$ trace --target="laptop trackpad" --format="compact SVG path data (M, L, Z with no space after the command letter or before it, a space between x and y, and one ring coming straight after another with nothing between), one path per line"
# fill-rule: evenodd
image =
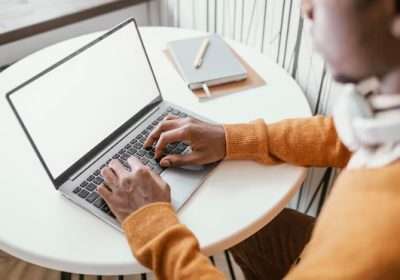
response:
M175 209L179 209L186 201L192 194L202 183L205 179L207 175L211 170L214 166L205 166L200 169L202 170L197 170L177 168L170 168L164 171L161 176L169 185L171 189L171 193L172 203Z

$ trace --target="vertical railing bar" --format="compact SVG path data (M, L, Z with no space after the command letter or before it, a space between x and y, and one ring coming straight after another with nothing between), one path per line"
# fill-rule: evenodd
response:
M215 260L213 256L210 256L209 258L211 262L214 266L216 265Z
M196 3L195 5L196 1L194 0L192 0L192 29L197 29L197 18L196 7Z
M214 3L214 32L217 33L217 23L218 11L218 7L217 0L215 0Z
M262 33L261 46L261 50L262 54L264 52L265 44L265 38L266 24L266 20L268 5L268 0L265 0L263 16L263 22Z
M146 3L146 7L147 19L148 17L147 21L147 23L150 27L152 25L151 12L151 1L149 1Z
M236 40L236 29L237 21L236 23L237 15L237 0L232 0L234 1L233 12L234 12L233 17L233 39Z
M283 1L281 16L280 29L279 33L278 46L278 50L277 55L276 62L279 63L279 60L281 48L282 34L284 19L285 10L286 4L286 0Z
M246 1L242 0L241 18L241 26L240 37L240 41L243 42L243 38L244 22L244 14L245 6L245 2Z
M71 280L72 275L70 274L72 273L62 272L60 274L60 279L63 280Z
M294 50L294 58L293 67L291 75L294 78L294 80L297 73L299 60L299 54L302 38L302 32L304 24L304 19L300 16L299 20L299 24L297 34L296 42Z
M180 0L176 0L176 26L179 27L180 27Z
M210 32L210 23L209 10L210 6L209 5L209 0L207 0L206 3L206 24L207 32Z
M327 72L325 63L324 63L322 75L319 88L317 100L316 105L314 111L314 115L317 115L319 112L320 103L322 94L323 86L325 80L327 75Z
M225 18L226 12L226 8L225 3L226 5L226 0L223 0L222 5L222 14L223 12L222 17L222 32L221 32L224 37L225 35L225 28L226 24L225 26L226 16Z
M290 0L290 6L289 10L288 21L286 33L286 39L284 53L283 62L283 66L284 68L286 63L287 51L288 45L289 35L291 20L292 13L293 7L293 0Z
M317 210L317 217L321 211L322 207L324 203L329 186L330 181L332 174L332 170L334 170L330 167L327 172L328 172L328 174L321 191L320 199L318 203Z
M248 29L247 32L246 44L250 43L249 42L250 34L251 30L254 20L257 1L258 0L254 0L253 3L252 11L251 12L251 16Z
M228 251L225 250L224 252L225 256L228 266L228 267L231 277L232 280L236 280L236 278L233 268L232 264Z
M144 273L142 273L141 276L141 280L147 280L147 275Z

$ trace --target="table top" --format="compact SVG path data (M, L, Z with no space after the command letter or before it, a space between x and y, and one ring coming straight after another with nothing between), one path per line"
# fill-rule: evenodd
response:
M1 140L0 151L0 198L1 212L0 249L27 261L50 268L77 273L111 275L137 273L146 271L134 258L123 235L94 216L73 204L56 191L47 176L7 103L4 95L9 90L97 36L98 32L76 38L46 48L18 62L0 74L0 136ZM228 248L253 234L274 218L287 204L299 188L305 177L306 169L289 165L265 166L249 161L226 161L221 163L201 187L178 213L180 221L188 226L198 238L203 252L210 255ZM203 35L203 32L163 27L145 27L140 29L164 98L212 120L222 123L238 123L263 118L268 123L291 117L306 117L311 115L308 103L295 81L279 66L265 56L252 49L232 41L227 41L268 83L263 87L225 96L201 103L188 89L173 67L167 60L163 52L168 41Z
M146 1L147 0L82 0L78 1L60 0L45 1L41 0L27 0L23 1L0 1L0 45L8 43L45 32L77 22L91 18L100 15L111 12Z

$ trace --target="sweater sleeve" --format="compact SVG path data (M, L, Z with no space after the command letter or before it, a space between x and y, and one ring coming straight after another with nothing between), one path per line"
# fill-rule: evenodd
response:
M226 137L226 158L233 160L255 160L264 164L271 164L288 163L301 166L328 167L337 167L344 168L350 157L350 153L347 149L340 141L336 132L332 117L315 116L310 118L290 119L267 125L262 119L249 124L242 124L224 125Z
M122 225L133 253L141 264L151 269L159 280L170 279L191 279L214 280L225 279L222 273L218 271L200 251L198 242L191 231L183 225L179 223L176 214L169 203L153 203L138 210L132 214L124 221Z

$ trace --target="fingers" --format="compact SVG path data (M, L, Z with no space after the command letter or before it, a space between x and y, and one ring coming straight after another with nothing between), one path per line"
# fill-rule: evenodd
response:
M159 138L162 133L166 131L172 130L178 128L181 124L182 123L180 119L172 119L172 115L170 119L166 119L159 124L149 135L144 144L145 149L146 148L152 146ZM169 117L168 115L167 118Z
M100 195L105 201L110 207L111 201L112 192L107 189L104 185L103 183L102 185L97 188L97 190Z
M118 178L111 168L107 167L106 167L101 170L101 174L104 179L106 184L110 189L114 191L116 189L118 182Z
M156 145L155 150L155 156L156 158L160 158L163 154L165 147L169 144L177 142L181 142L189 140L187 136L187 132L188 132L186 127L180 127L180 128L162 133Z
M180 166L192 164L200 164L199 160L200 160L199 156L193 153L189 153L191 154L181 155L168 155L163 158L160 162L161 167L167 167Z
M143 163L140 160L133 156L132 156L130 157L129 157L127 161L131 168L131 171L134 172L142 167L143 167Z
M125 167L122 164L119 160L112 160L109 165L109 166L113 171L119 179L129 174L129 173Z

